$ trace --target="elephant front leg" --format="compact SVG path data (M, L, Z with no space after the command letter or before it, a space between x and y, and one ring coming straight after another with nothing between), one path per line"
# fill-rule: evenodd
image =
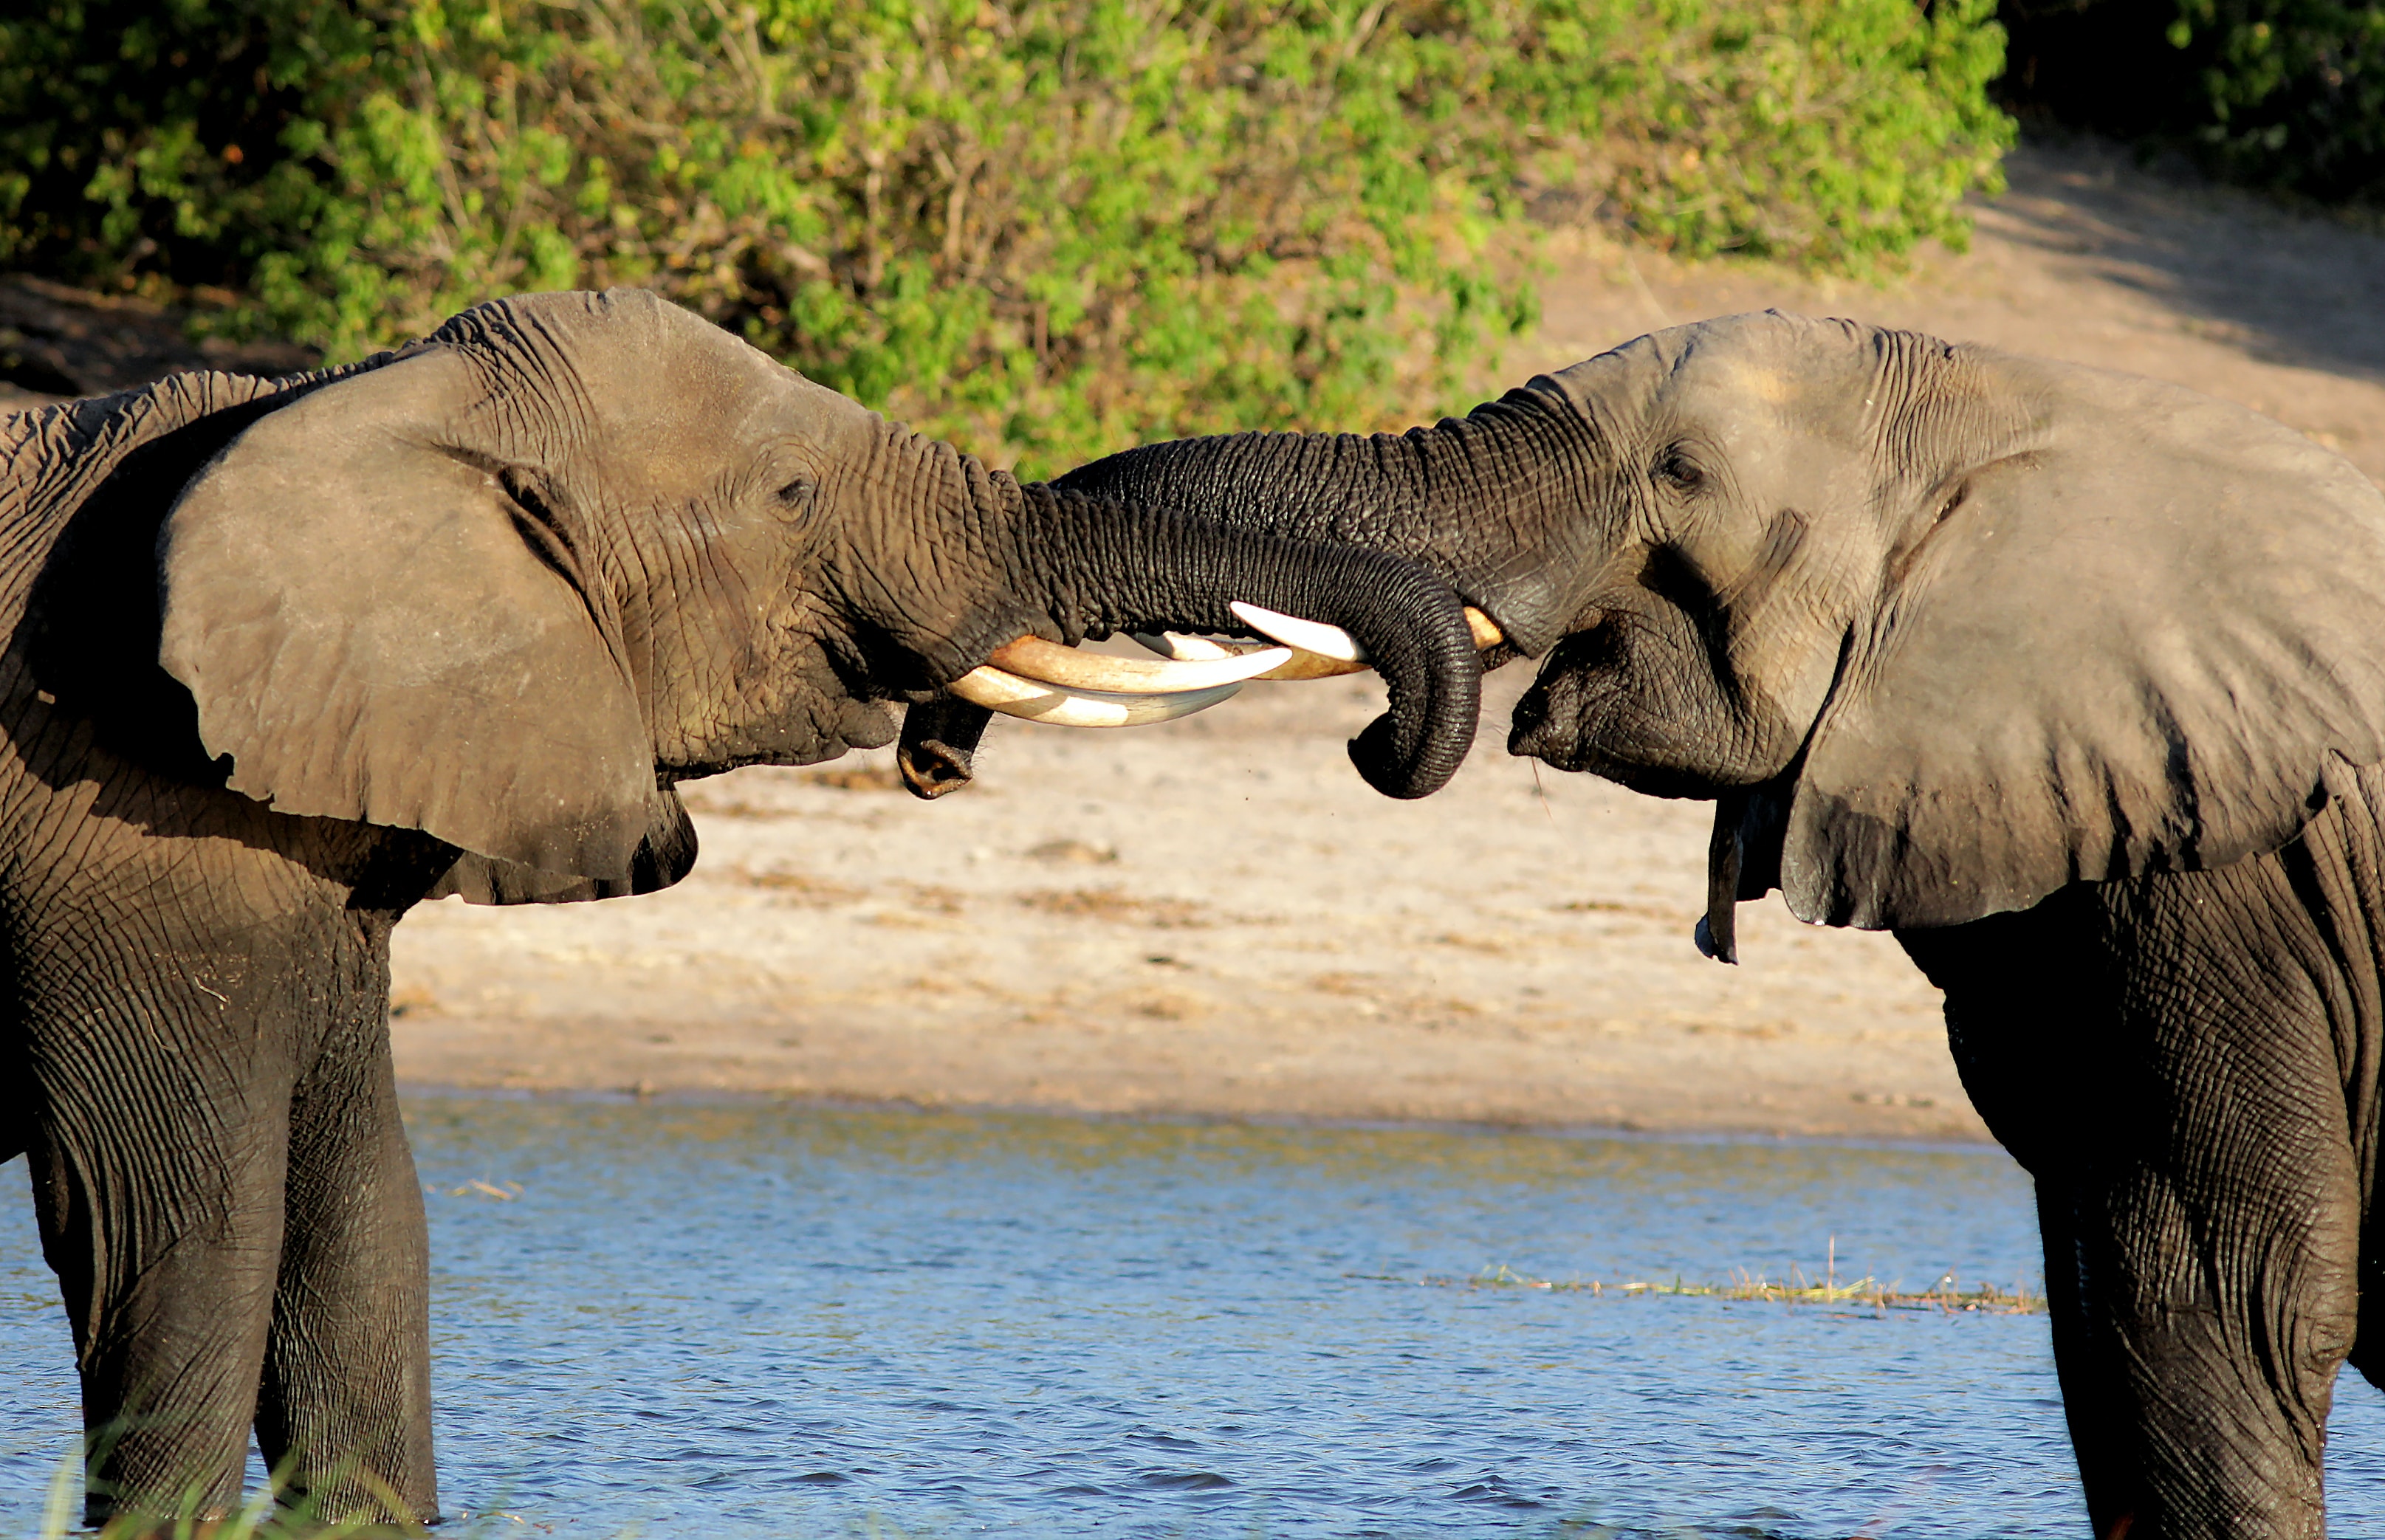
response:
M238 1505L271 1307L281 1236L285 1104L268 1087L254 1098L215 1083L207 1063L180 1050L156 1051L158 1022L116 1020L99 1029L125 1051L104 1075L69 1071L39 1055L31 1166L44 1257L56 1273L74 1334L87 1439L87 1521L94 1525L133 1514L185 1520L221 1515Z
M386 1027L386 925L372 923L352 969L345 1017L293 1097L284 1242L256 1419L259 1446L287 1504L318 1521L428 1522L438 1518L429 1385L428 1251L422 1196L399 1116Z
M2357 1194L2343 1140L2247 1118L2233 1128L2182 1128L2179 1142L2194 1149L2191 1161L2142 1161L2041 1187L2057 1359L2076 1450L2098 1540L2323 1540L2322 1457L2334 1378L2352 1345L2356 1320Z

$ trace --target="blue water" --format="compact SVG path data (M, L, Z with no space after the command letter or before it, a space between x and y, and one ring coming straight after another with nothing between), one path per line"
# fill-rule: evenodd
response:
M1921 1288L1942 1276L2036 1285L2040 1266L2025 1178L1997 1152L1375 1129L1292 1129L720 1105L449 1098L414 1100L408 1116L432 1216L435 1377L443 1497L471 1534L742 1537L1012 1535L1188 1537L1671 1535L1977 1537L2085 1533L2042 1316L1950 1315L1435 1285L1499 1266L1539 1278L1725 1280L1734 1270L1836 1269ZM37 1248L19 1162L0 1173L0 1535L29 1535L76 1420L67 1330ZM2341 1385L2329 1475L2338 1535L2385 1535L2385 1398L2349 1375Z

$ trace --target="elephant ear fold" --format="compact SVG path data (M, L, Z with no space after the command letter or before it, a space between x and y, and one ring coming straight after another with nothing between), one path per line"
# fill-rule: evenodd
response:
M2152 872L2216 868L2287 844L2326 801L2330 776L2385 758L2385 501L2354 467L2274 422L2170 388L2100 373L2085 383L2108 405L2101 432L2054 430L2044 446L1974 469L1957 480L1951 507L1910 553L1873 616L1848 640L1839 679L1787 795L1767 816L1780 841L1778 880L1792 911L1808 921L1875 928L1945 925L2029 907L2063 886Z
M476 449L488 391L465 358L435 347L315 391L250 426L188 484L159 533L162 666L191 691L206 751L230 759L229 786L286 813L418 829L477 855L556 876L627 882L650 826L664 821L648 737L630 681L571 577L568 550L506 491L497 455Z
M627 878L600 878L560 874L468 852L462 854L423 896L428 900L456 895L468 904L495 905L574 902L642 894L671 887L693 867L698 850L698 834L677 791L665 788L658 792L654 810L656 821L646 832L631 860Z

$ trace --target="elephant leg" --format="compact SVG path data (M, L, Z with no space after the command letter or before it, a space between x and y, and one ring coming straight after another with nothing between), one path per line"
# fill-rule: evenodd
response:
M427 1237L422 1196L400 1121L386 1026L388 921L380 915L359 915L358 953L343 972L343 1019L297 1087L292 1102L285 1232L256 1419L259 1446L289 1504L320 1521L431 1521L437 1518L429 1383Z
M2124 1540L2133 1533L2136 1513L2144 1506L2138 1472L2140 1459L2130 1426L2135 1413L2119 1393L2119 1382L2098 1354L2096 1337L2088 1312L2079 1229L2074 1206L2067 1191L2040 1183L2038 1199L2052 1339L2067 1428L2086 1494L2092 1530L2097 1540Z
M2055 1357L2094 1532L2101 1540L2316 1539L2323 1534L2322 1453L2334 1378L2356 1335L2362 1196L2336 1042L2366 1015L2344 987L2346 950L2315 930L2312 901L2277 862L2250 862L2221 871L2069 889L2030 911L1935 932L1899 933L1908 950L1946 994L1950 1044L1980 1113L2037 1181Z
M2298 1119L2270 1099L2277 1082L2251 1075L2184 1097L2169 1149L2102 1164L2042 1198L2058 1366L2097 1534L2140 1540L2323 1540L2322 1461L2333 1384L2357 1329L2358 1190L2337 1099L2332 1128L2319 1108Z
M162 989L36 1037L36 1102L30 1155L44 1253L57 1277L74 1335L88 1447L87 1521L95 1525L120 1515L207 1517L238 1503L281 1246L288 1085L269 1049L248 1041L197 1052L192 1035L175 1030L221 1003L194 988L182 1000Z

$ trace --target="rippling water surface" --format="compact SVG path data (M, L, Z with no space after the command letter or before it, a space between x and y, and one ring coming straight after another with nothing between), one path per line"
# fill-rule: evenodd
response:
M923 1537L970 1534L1230 1537L1668 1534L1907 1538L2084 1533L2042 1317L1962 1316L1432 1285L1500 1266L1540 1278L1725 1280L1734 1269L1826 1268L1921 1288L1942 1276L2036 1285L2040 1269L2025 1178L1998 1153L1395 1130L1286 1129L780 1108L450 1098L414 1100L408 1119L431 1211L438 1425L444 1500L482 1534ZM0 1216L0 1534L29 1534L76 1416L66 1327L35 1241L19 1161ZM2334 1422L2334 1533L2385 1535L2385 1398L2347 1375Z

